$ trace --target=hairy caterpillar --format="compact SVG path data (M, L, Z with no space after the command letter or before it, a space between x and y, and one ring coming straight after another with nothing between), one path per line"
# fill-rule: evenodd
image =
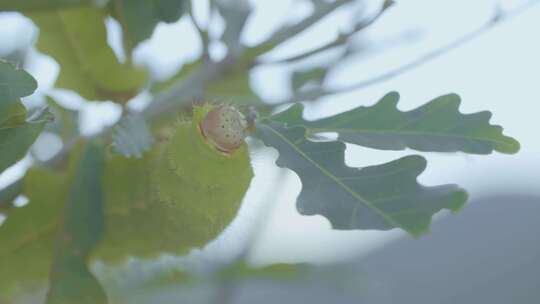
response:
M141 159L128 159L118 156L112 157L106 170L105 182L106 188L106 230L105 237L95 253L94 257L107 261L119 260L129 255L140 257L150 257L162 253L185 254L190 248L202 246L217 236L234 218L253 175L248 152L244 140L247 125L242 114L232 107L208 105L194 108L193 120L177 122L166 137L152 149L150 153Z

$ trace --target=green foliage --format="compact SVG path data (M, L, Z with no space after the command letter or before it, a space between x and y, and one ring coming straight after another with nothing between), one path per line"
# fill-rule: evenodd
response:
M370 107L361 107L326 118L315 121L307 121L302 118L303 105L298 104L271 119L285 123L289 126L304 126L307 130L308 135L326 132L337 132L340 140L346 142L383 150L401 150L409 148L421 151L452 152L460 151L475 154L489 154L495 150L502 153L516 153L519 149L519 144L515 139L502 135L502 127L488 124L492 114L486 111L470 114L463 114L459 112L460 99L458 95L452 94L441 96L416 109L406 112L399 111L396 106L399 100L399 93L393 92L383 97L378 103Z
M14 0L0 0L0 11L21 11L42 10L60 8L72 6L89 5L95 2L94 0Z
M37 84L35 80L27 73L21 70L15 69L11 64L5 63L0 61L0 173L23 157L40 133L46 122L50 119L48 115L33 117L26 121L26 110L19 98L30 95L35 91Z
M0 190L0 214L2 211L6 211L9 209L13 207L12 203L15 198L20 194L21 190L21 183L19 182L15 182L11 184Z
M0 61L0 124L1 124L8 119L13 107L19 103L19 98L30 95L37 89L37 83L31 75L22 70L18 70L12 65L6 62Z
M48 169L36 167L28 171L21 184L21 191L29 200L29 205L18 208L12 208L6 221L0 228L0 270L0 294L7 294L23 290L36 284L44 283L48 277L52 262L54 247L55 234L59 225L71 178L78 159L77 152L73 151L67 169L62 171L55 171Z
M204 140L198 128L198 123L211 107L196 108L193 121L178 122L154 148L140 159L128 159L115 155L108 161L105 173L106 195L106 232L104 241L99 247L94 257L111 262L119 261L130 255L141 257L153 257L162 253L186 253L190 248L202 246L215 237L230 223L235 216L253 175L249 160L247 147L244 145L230 156L217 151Z
M137 94L146 81L146 71L135 68L128 63L124 64L119 63L114 53L107 43L104 19L106 15L104 10L88 7L83 8L44 11L26 13L36 24L40 30L40 34L37 45L39 50L51 56L60 64L61 70L56 85L58 87L73 90L85 98L91 100L111 100L119 102L125 102Z
M320 214L328 218L334 229L379 229L384 230L400 227L416 237L428 230L432 215L444 208L457 211L465 202L467 194L456 186L450 185L434 187L426 187L417 183L417 177L426 167L426 160L419 156L408 156L386 164L359 169L347 167L344 163L345 144L340 142L312 142L306 138L306 129L302 127L288 128L282 124L271 121L263 121L258 126L258 135L267 145L277 148L280 154L276 164L281 167L286 167L296 172L302 181L303 187L297 202L297 207L300 213L306 215Z
M159 22L164 22L168 23L177 22L185 10L186 4L184 0L112 0L109 5L111 11L111 15L115 17L120 23L123 29L124 47L130 55L132 51L140 42L150 38L155 28Z
M63 216L57 233L54 260L50 274L50 285L47 297L47 304L66 304L70 303L107 304L107 299L105 293L98 281L89 271L87 265L87 260L90 253L103 236L103 191L102 178L104 162L102 146L92 142L87 144L81 160L78 164L72 180L71 180L67 198L63 212Z

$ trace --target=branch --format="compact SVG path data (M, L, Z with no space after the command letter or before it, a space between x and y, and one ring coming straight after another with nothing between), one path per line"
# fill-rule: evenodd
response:
M471 41L506 21L522 13L534 5L540 3L538 0L531 0L519 8L507 13L499 12L485 24L479 28L455 40L448 44L434 50L410 62L369 79L350 85L339 88L330 89L318 88L298 93L287 101L281 102L273 105L273 107L284 104L317 99L323 97L353 90L361 89L390 80L412 70L433 60Z
M192 2L189 2L189 16L201 40L202 46L202 58L206 61L210 58L209 53L209 35L207 31L202 29L202 28L195 18L194 15L193 10L193 6ZM196 0L191 0L194 1Z
M352 36L360 32L368 27L377 21L384 13L389 8L394 4L393 0L386 0L377 14L367 20L357 23L353 29L346 33L342 33L334 40L315 49L306 52L301 54L278 60L269 62L259 62L266 64L275 64L290 63L296 61L301 60L316 54L321 53L325 51L333 48L347 43Z
M296 24L283 27L277 31L266 41L257 46L252 48L249 53L254 57L256 57L269 51L278 45L292 38L322 19L343 5L353 2L355 0L337 0L330 3L321 2L316 4L316 9L313 14Z

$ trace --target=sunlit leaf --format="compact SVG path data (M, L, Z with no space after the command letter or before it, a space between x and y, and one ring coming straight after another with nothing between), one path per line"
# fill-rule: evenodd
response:
M314 121L307 121L302 118L303 106L298 104L271 119L285 123L289 126L304 126L309 134L314 134L326 132L338 132L339 140L372 148L387 150L401 150L409 148L421 151L450 152L460 151L475 154L488 154L494 151L505 153L516 153L519 149L519 143L513 138L503 135L501 126L490 125L491 113L486 111L470 114L463 114L459 112L460 99L458 95L452 94L441 96L416 109L405 112L400 111L396 108L400 96L396 92L385 95L376 105L368 107L359 107L349 111L326 118Z
M159 22L163 22L170 23L178 21L184 12L186 5L185 0L112 0L110 3L111 14L120 22L123 30L124 44L125 48L129 53L141 42L149 38L153 33L155 28Z
M114 53L107 43L107 36L104 21L106 14L102 9L82 8L27 13L26 15L32 19L40 29L40 33L37 45L39 50L53 57L60 65L60 74L56 83L57 87L73 90L85 98L91 100L111 100L121 102L125 102L137 94L146 81L146 73L142 70L135 68L128 63L124 64L119 63Z
M457 210L466 202L467 194L455 185L446 185L434 187L427 187L417 183L417 177L425 170L426 162L422 156L409 156L384 164L359 169L346 166L344 162L345 144L340 142L313 142L306 138L306 129L302 127L287 128L281 122L265 121L258 125L257 135L267 145L275 148L279 151L278 166L289 168L298 174L302 183L302 190L297 201L297 208L302 215L324 215L335 229L375 229L386 230L398 227L416 236L426 232L429 227L432 215L443 209Z

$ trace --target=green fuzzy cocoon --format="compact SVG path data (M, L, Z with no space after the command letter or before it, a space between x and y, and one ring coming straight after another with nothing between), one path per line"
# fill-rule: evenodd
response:
M105 211L106 217L104 238L93 256L106 262L119 262L129 256L144 258L151 258L163 253L176 254L184 254L194 247L201 247L219 235L235 217L253 176L248 150L245 144L231 155L224 154L206 142L198 128L199 123L207 112L211 110L212 106L195 107L193 121L177 122L169 136L159 143L142 159L129 159L119 156L114 156L108 161L105 178Z

